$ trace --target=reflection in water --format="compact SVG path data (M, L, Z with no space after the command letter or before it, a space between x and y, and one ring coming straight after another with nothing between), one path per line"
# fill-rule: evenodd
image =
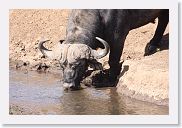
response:
M18 71L10 70L10 108L11 114L41 114L76 115L120 115L133 114L131 115L138 114L159 114L157 115L164 114L168 114L168 107L164 106L160 106L153 104L136 100L121 96L116 92L116 88L112 87L108 88L100 88L98 89L90 87L85 87L84 89L76 91L69 91L67 92L62 89L61 83L59 79L59 75L48 74L44 73L31 72L25 73Z

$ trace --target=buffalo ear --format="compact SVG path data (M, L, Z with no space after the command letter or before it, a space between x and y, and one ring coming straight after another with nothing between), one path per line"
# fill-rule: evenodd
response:
M65 40L60 40L58 41L62 44Z

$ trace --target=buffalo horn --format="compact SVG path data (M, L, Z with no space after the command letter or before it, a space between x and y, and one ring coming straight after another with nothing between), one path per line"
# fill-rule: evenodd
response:
M104 46L104 49L98 50L99 51L94 50L92 51L92 55L94 58L95 59L100 59L107 55L109 51L110 48L107 42L104 40L98 37L96 37L97 40L101 42Z
M49 50L43 46L44 43L50 40L43 40L42 42L41 40L38 47L42 54L47 57L51 58L52 54L53 54L52 50Z

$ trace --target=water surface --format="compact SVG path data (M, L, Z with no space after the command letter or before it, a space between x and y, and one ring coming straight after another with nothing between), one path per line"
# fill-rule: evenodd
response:
M9 77L10 83L9 88L10 110L10 114L23 114L28 115L32 114L37 115L41 114L58 115L129 115L164 115L168 114L168 106L161 106L146 102L144 102L129 98L124 96L118 95L115 87L109 88L104 88L84 87L84 89L76 91L64 91L60 80L60 76L58 75L46 73L39 73L31 71L27 72L20 71L14 70L10 70L10 79Z

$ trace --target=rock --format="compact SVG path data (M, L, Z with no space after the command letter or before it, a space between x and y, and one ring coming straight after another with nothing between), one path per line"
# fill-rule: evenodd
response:
M150 56L148 56L140 60L128 60L123 63L123 67L125 66L129 66L128 72L124 67L123 70L122 75L120 78L117 87L117 91L122 94L138 99L146 101L153 102L157 103L161 105L168 105L168 102L166 102L168 98L168 88L169 83L168 74L168 58L164 56L168 56L168 51L163 51Z

